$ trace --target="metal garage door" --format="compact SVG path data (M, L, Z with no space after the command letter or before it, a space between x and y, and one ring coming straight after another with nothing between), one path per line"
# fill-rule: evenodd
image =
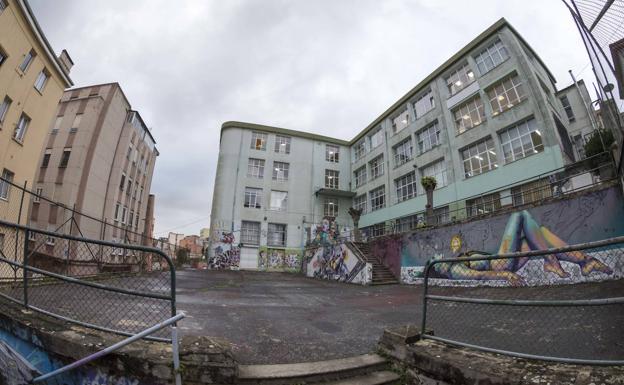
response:
M240 269L258 269L258 248L242 247L240 253Z

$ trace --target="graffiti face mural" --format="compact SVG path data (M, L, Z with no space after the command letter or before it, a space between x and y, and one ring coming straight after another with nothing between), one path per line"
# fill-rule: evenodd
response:
M235 245L235 237L233 233L229 232L222 232L214 248L214 256L208 260L208 267L212 269L238 269L240 265L240 248Z

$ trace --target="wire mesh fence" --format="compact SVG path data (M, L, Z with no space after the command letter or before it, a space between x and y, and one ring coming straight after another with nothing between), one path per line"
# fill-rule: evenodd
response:
M0 296L41 312L69 321L100 329L128 335L136 334L147 327L163 321L175 315L175 269L171 259L159 250L142 246L122 244L76 237L39 230L6 222L0 220ZM161 331L161 338L166 339L166 331Z
M451 343L510 355L575 363L600 364L624 364L624 333L621 328L624 318L624 236L592 243L518 253L493 255L473 254L459 258L432 260L425 269L422 329L424 335L430 329L433 334L425 337ZM530 239L509 237L508 244L533 242L548 234L534 234Z

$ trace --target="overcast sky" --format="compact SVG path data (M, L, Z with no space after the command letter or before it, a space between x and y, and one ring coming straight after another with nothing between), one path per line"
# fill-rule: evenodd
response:
M171 231L193 234L208 226L217 158L220 126L224 121L239 120L313 132L349 140L416 84L477 35L503 16L526 38L552 72L561 88L571 83L568 68L578 76L590 80L591 68L577 31L565 6L559 0L454 0L385 1L373 0L290 0L139 1L115 0L29 0L32 8L48 39L58 54L65 47L75 62L71 75L76 86L118 81L134 107L152 130L159 150L151 192L156 195L156 237Z

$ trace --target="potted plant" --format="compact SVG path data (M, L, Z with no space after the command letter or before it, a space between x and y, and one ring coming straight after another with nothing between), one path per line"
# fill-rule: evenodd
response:
M426 218L427 216L426 223L429 225L435 225L437 221L435 219L433 213L433 192L437 185L437 181L435 177L429 176L425 176L421 178L421 184L425 191L427 200L426 207Z

